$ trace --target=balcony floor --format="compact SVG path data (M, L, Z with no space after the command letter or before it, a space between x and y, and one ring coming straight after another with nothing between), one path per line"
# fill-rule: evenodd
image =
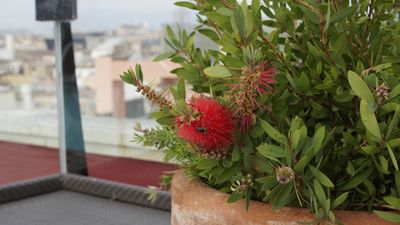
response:
M77 224L86 225L90 225L94 224L99 225L128 225L132 224L149 225L165 225L170 224L170 212L155 209L132 204L124 203L68 191L59 191L45 194L0 205L0 224L13 225L23 224L38 225L48 225L52 224L63 225Z
M28 179L55 174L59 173L58 152L56 149L20 144L5 142L0 141L0 185L7 184ZM127 158L113 157L91 154L87 154L87 160L88 164L89 176L99 178L136 185L145 186L151 185L158 186L160 176L166 171L171 171L177 169L176 165L147 161L133 159Z

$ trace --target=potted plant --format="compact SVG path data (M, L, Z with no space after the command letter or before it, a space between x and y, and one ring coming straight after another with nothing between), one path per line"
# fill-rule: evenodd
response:
M135 85L139 91L160 107L158 111L151 114L160 125L136 135L136 140L147 145L152 145L165 152L167 160L177 160L185 172L178 172L172 182L172 224L292 224L296 221L307 221L311 224L383 224L400 223L400 175L398 161L400 157L400 23L398 17L400 5L398 1L371 0L349 1L296 0L290 1L265 0L239 3L234 0L195 0L175 3L179 5L197 11L199 24L192 33L167 27L167 43L172 51L159 55L155 60L169 59L182 66L171 71L179 77L177 85L169 90L174 99L169 99L144 84L140 64L120 75L125 82ZM207 37L220 46L217 50L196 48L194 38L198 33ZM187 97L185 90L189 88L197 94Z

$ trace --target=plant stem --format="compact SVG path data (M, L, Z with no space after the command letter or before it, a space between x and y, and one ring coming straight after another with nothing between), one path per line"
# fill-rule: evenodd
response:
M374 18L373 11L373 0L370 0L369 4L368 5L369 9L367 17L368 17L368 20L366 21L365 36L365 51L364 55L370 60L367 60L370 68L371 66L372 68L372 59L369 59L368 54L369 50L369 46L370 34L370 28L373 22L373 16Z
M322 45L323 49L323 50L329 61L333 66L336 66L336 64L332 58L332 57L329 52L326 45L326 37L325 22L324 15L321 10L319 10L320 28L322 37L321 40ZM320 4L320 2L322 1L318 0L318 4ZM329 2L328 4L330 4Z
M231 5L225 0L220 0L223 5L229 9L233 10L234 8L235 7Z

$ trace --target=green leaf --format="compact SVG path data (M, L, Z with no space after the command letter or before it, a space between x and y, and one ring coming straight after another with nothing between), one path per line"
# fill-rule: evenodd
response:
M141 67L141 65L140 64L136 64L135 67L135 72L137 79L141 82L143 82L143 73Z
M397 172L398 170L399 172L399 167L395 156L393 151L389 144L386 143L386 145L388 149L391 160L393 165Z
M325 133L325 127L323 126L319 128L318 129L315 133L311 140L311 141L314 151L313 153L314 155L318 153L318 152L321 148L324 139Z
M175 35L172 29L168 24L166 28L166 29L168 37L171 41L174 40L175 40ZM172 43L170 43L171 47L173 47ZM168 41L167 43L170 41L166 40L167 41Z
M291 166L293 165L293 159L292 150L290 150L289 145L285 145L285 155L286 163Z
M346 168L346 172L352 177L355 175L355 170L353 164L352 165L351 161L348 161Z
M152 118L157 119L165 117L168 117L172 115L169 112L165 111L157 111L155 112L150 113L149 117L150 116Z
M356 187L366 180L370 175L372 173L373 169L372 168L367 170L366 170L359 174L355 176L348 182L344 185L342 189L344 190L348 190Z
M219 37L217 33L210 29L199 29L198 31L202 34L206 36L207 37L208 37L212 40L217 42L219 39Z
M321 146L321 148L325 148L325 147L334 135L336 131L336 127L334 127L328 134L325 139Z
M326 175L316 168L310 165L309 166L311 172L319 182L323 185L327 187L333 188L334 186L334 184L332 182Z
M329 1L328 0L328 5L326 18L325 21L326 21L325 24L325 33L328 29L330 24L331 14L331 5Z
M375 113L375 112L378 107L378 105L374 102L369 102L368 105L368 110L373 113Z
M397 138L387 141L387 144L393 148L395 148L399 146L400 146L400 138Z
M375 99L372 94L366 83L364 81L359 75L352 71L349 71L348 74L348 80L351 87L355 94L362 99L364 99L367 103L374 102L375 102Z
M224 61L225 66L234 68L238 68L240 69L247 65L241 60L228 55L229 56L224 56L222 59L223 63Z
M259 146L258 145L257 149L260 154L268 158L268 157L273 156L271 157L281 158L285 157L285 151L284 149L280 147L275 145L264 144Z
M252 194L252 188L247 188L246 192L245 201L246 202L245 207L246 211L248 211L249 207Z
M174 52L165 52L167 53L163 53L154 58L153 61L157 61L156 62L164 60L170 57L174 54L176 53Z
M384 64L380 64L373 67L373 70L376 72L380 72L380 71L388 69L392 67L392 63L382 63Z
M286 73L286 77L289 82L293 88L297 89L297 84L293 78L289 73Z
M338 221L336 221L336 219L335 214L331 211L329 210L325 210L328 212L328 217L331 223L340 225L344 225Z
M205 69L204 68L204 73L209 76L211 77L220 78L224 78L232 76L232 75L229 70L225 67L221 65L217 65L209 67Z
M170 126L173 122L175 118L173 117L164 117L156 119L156 122L163 125L167 125Z
M225 7L220 7L222 8L219 8L216 12L221 15L226 16L231 16L233 12L232 10Z
M261 5L259 0L252 0L251 4L251 8L254 15L255 17L260 10L261 6Z
M382 138L380 130L375 114L368 109L368 104L363 98L360 103L360 113L362 121L367 130L373 135L379 139L383 139Z
M193 44L196 37L195 32L192 32L188 39L187 40L185 44L185 48L189 50L191 49Z
M234 161L234 162L239 160L240 158L240 149L238 145L235 145L233 149L232 156L232 161Z
M301 150L306 140L307 136L307 128L304 126L300 127L302 128L296 130L292 133L291 140L292 147L297 150Z
M304 169L308 164L311 160L312 159L308 156L305 156L303 157L296 163L294 167L294 171L297 173L303 173Z
M237 201L241 199L242 199L243 195L243 193L242 193L235 192L231 193L227 201L228 203L232 203Z
M273 199L272 201L273 209L274 210L280 209L290 202L291 199L293 195L292 190L294 185L292 181L291 183L287 184L281 189L279 191Z
M173 3L177 6L183 7L195 10L199 9L198 8L198 6L190 2L180 1Z
M262 184L262 191L270 190L271 189L278 185L278 181L277 181L275 176L268 176L270 177L259 178L261 179L256 179L256 181Z
M273 13L268 7L262 6L262 10L267 17L271 19L275 18L275 15Z
M400 84L399 84L393 88L389 94L388 97L390 99L400 96Z
M259 157L255 157L254 162L254 168L257 168L258 171L264 173L268 174L272 174L274 170L274 167L267 161L263 158Z
M216 182L218 184L220 184L224 182L228 181L235 175L238 170L238 166L237 165L230 168L224 169L224 170L219 176Z
M177 63L181 63L186 61L186 58L183 57L178 55L173 56L170 60L172 62Z
M296 86L298 90L302 92L306 92L309 91L310 87L310 82L306 74L304 72L302 73L301 73L300 77L297 81L297 82Z
M253 30L254 25L254 21L253 17L248 8L247 0L243 0L241 4L241 9L242 7L243 14L245 18L245 30L246 34L251 34L251 33Z
M326 199L323 205L323 206L325 213L331 212L330 211L331 203L330 199Z
M218 162L217 160L211 159L203 159L197 164L197 168L200 169L204 170L206 169L210 169L216 166L217 166Z
M326 196L322 186L321 185L317 180L314 180L314 184L313 182L314 188L314 192L318 200L321 204L322 205L324 205L326 201Z
M391 196L387 196L383 198L384 200L385 201L393 207L397 209L398 210L400 210L400 198L398 198Z
M209 19L207 20L214 23L218 28L220 27L225 29L226 28L230 25L230 20L231 16L233 13L232 11L226 8L222 7L216 11L212 11L204 13L204 15ZM226 14L230 14L228 15L223 15L223 13ZM227 10L228 11L224 11L223 8Z
M373 155L377 153L378 149L377 147L372 145L367 145L369 146L365 146L361 147L362 151L363 151L367 154L369 155Z
M397 127L398 122L398 118L399 114L398 116L400 110L400 106L397 106L396 110L391 122L390 122L389 126L387 130L386 138L390 138L391 135L395 127L396 125Z
M253 168L254 162L254 156L252 154L248 153L244 153L243 156L243 160L244 168L248 170L251 170L249 169Z
M185 100L181 99L178 99L180 100L176 101L176 103L174 107L174 109L178 114L182 114L182 115L186 113L187 111L187 104Z
M261 119L260 118L260 123L265 132L273 139L278 142L282 144L286 144L288 141L286 137L282 134L279 132L274 128L267 122Z
M177 94L179 98L185 100L186 96L185 80L182 78L180 78L177 85Z
M355 5L353 6L347 7L339 10L334 14L332 15L331 19L331 23L334 23L340 21L342 19L354 14L354 12L357 8L357 6Z
M322 73L322 69L323 70L321 61L319 61L317 65L316 70L317 75L320 75Z
M400 171L395 171L394 175L395 179L397 194L399 197L400 195Z
M348 192L344 192L346 193L343 193L339 196L333 201L332 206L333 209L338 207L339 206L344 203L344 202L347 198L349 193Z
M313 45L309 42L307 42L307 47L308 49L315 58L316 56L316 58L324 56L324 54L321 49L320 49L317 47Z
M121 80L129 84L135 85L136 83L136 78L134 73L132 69L130 68L124 72L122 73L124 74L120 75Z
M385 174L388 174L388 163L387 159L383 156L382 155L378 157L379 159L382 170Z
M171 86L170 85L169 90L175 100L176 101L180 99L175 88Z
M223 167L227 168L231 168L233 164L233 162L232 161L228 159L224 159L223 161L222 159L222 163Z
M234 23L239 33L241 38L244 39L246 35L246 19L242 9L240 8L236 8L233 13L233 15Z
M374 210L373 212L383 219L390 222L395 223L400 223L400 214L398 214L382 211Z
M275 176L266 176L268 177L263 177L255 179L256 182L263 184L268 184L272 183L277 184L277 181Z

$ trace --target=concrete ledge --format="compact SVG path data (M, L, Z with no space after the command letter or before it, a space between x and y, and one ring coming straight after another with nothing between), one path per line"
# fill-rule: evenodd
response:
M87 116L83 116L82 120L84 135L86 152L91 153L112 156L132 158L152 161L163 162L163 154L151 148L147 148L132 142L134 132L133 127L137 122L141 123L144 128L154 127L156 123L149 119L144 118L134 119L119 119L107 117ZM14 111L0 111L0 140L3 141L42 146L52 148L58 148L58 139L57 116L55 112L54 113L35 111Z

